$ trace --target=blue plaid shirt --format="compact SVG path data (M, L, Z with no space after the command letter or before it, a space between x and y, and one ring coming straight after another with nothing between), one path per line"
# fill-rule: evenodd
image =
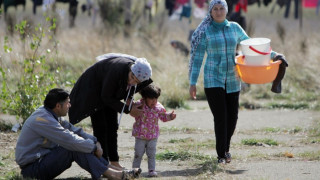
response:
M239 78L235 68L235 61L236 47L241 41L249 38L248 36L239 24L226 20L221 23L217 23L212 21L201 37L200 42L196 49L193 49L193 54L191 54L190 63L190 75L190 85L196 85L199 75L205 53L206 51L207 55L204 67L204 88L221 87L225 89L227 93L230 93L240 91L240 78Z

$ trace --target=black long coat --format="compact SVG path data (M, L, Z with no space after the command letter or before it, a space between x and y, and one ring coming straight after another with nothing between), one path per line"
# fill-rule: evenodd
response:
M117 112L121 113L124 103L121 102L121 100L125 99L128 93L127 87L128 75L130 71L130 67L133 63L133 61L126 58L121 57L119 58L107 59L99 61L87 69L80 77L77 81L72 90L70 94L70 99L71 107L69 110L69 121L73 124L77 123L89 116L93 113L97 111L102 109L107 106L113 109ZM138 84L136 92L138 92L144 87L151 83L152 83L152 78L139 84ZM126 106L124 111L127 115L129 113L128 106ZM133 95L133 89L130 93L131 98Z

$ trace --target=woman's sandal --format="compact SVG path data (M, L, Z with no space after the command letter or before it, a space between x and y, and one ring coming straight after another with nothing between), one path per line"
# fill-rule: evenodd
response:
M141 168L135 168L131 170L126 170L122 171L122 180L131 180L139 177L142 171Z

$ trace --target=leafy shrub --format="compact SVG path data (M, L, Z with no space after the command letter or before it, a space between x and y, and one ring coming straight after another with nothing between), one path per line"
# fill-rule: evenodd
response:
M8 124L3 121L0 120L0 132L3 131L7 131L11 130L12 126L12 124Z
M21 39L22 44L24 45L29 41L29 49L27 49L27 53L23 55L24 59L22 62L18 62L17 65L18 69L21 73L19 80L12 84L7 78L12 72L10 68L6 69L1 65L0 71L2 79L2 86L0 96L2 101L1 104L2 112L17 116L17 119L23 119L22 125L29 116L30 116L33 111L41 105L46 94L49 90L60 85L59 76L59 68L53 69L46 62L50 59L46 56L51 52L50 48L44 51L41 48L42 43L45 39L47 37L49 41L54 42L50 33L55 27L55 19L47 17L45 25L39 24L37 25L33 34L25 35L28 22L24 20L15 26L15 30L19 32L21 37L29 37L29 39ZM13 49L10 47L9 38L5 36L4 46L4 50L7 54L13 52ZM54 49L56 44L55 43L53 47ZM49 27L45 26L49 24Z

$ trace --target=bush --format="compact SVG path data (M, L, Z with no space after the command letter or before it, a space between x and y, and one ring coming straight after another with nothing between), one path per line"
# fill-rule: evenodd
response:
M35 27L35 31L31 34L25 35L28 22L26 21L22 21L15 26L15 30L19 32L20 34L22 45L24 45L29 41L29 47L25 52L23 61L17 61L17 70L22 73L18 78L19 80L12 84L7 78L12 72L9 68L5 69L3 64L0 69L2 80L2 86L0 96L2 101L1 104L2 111L11 115L15 115L19 119L23 120L22 124L31 114L38 107L43 104L43 100L48 91L53 88L61 85L59 78L59 68L52 69L47 63L50 59L47 57L51 52L50 48L45 51L41 50L41 46L44 39L48 38L49 41L54 43L53 49L57 43L53 41L53 37L49 35L55 28L55 19L47 17L44 25L40 24ZM13 50L10 46L10 42L8 37L5 37L4 46L4 52L12 54ZM30 38L28 40L24 37ZM19 54L16 51L15 54Z

